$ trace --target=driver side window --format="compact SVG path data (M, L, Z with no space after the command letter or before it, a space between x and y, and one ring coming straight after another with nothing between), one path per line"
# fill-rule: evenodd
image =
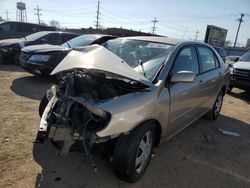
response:
M178 54L175 60L173 69L172 73L176 73L180 71L191 71L198 75L199 71L198 62L196 51L194 47L188 47L181 49Z

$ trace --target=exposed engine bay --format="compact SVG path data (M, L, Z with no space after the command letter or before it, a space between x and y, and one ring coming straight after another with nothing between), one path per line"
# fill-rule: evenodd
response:
M112 114L108 113L96 107L100 104L113 99L113 98L133 92L138 92L147 90L147 86L139 82L130 80L111 73L95 70L86 70L83 69L79 70L75 70L64 74L60 82L56 86L52 86L51 90L46 94L49 101L47 106L44 110L41 121L37 138L37 140L46 138L50 138L54 142L61 142L62 144L60 155L65 155L68 153L72 145L77 141L82 141L86 153L88 154L94 144L100 142L105 142L105 139L101 139L97 138L96 133L98 131L105 128L109 123Z

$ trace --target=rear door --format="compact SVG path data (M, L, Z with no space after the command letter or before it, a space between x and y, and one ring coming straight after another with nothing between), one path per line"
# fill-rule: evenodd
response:
M175 72L184 71L193 71L197 76L193 83L178 83L170 84L169 89L171 97L170 114L170 121L169 125L168 132L171 135L185 126L191 122L196 118L199 113L199 109L197 108L202 102L200 97L199 84L199 68L198 57L196 51L195 46L187 46L182 48L177 55L171 71L172 76Z
M213 105L215 98L219 93L221 89L221 71L219 62L217 57L211 48L201 45L197 45L197 50L199 58L200 66L200 73L199 84L201 95L203 99L204 103L202 105L202 109L205 111L211 109L211 105Z

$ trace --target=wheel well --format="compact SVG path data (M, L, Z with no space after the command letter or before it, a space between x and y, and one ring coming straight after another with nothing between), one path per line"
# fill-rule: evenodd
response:
M226 86L224 85L221 90L224 96L226 93Z
M160 123L156 120L155 119L152 119L145 121L141 123L137 126L136 127L135 129L140 126L142 126L142 125L147 123L151 123L155 125L155 135L154 146L156 146L156 148L159 144L161 139L162 131Z

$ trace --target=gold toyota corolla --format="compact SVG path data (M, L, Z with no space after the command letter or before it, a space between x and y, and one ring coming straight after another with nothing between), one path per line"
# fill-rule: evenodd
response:
M170 138L199 118L205 115L209 119L213 120L217 118L221 109L224 95L229 85L229 68L212 47L204 43L185 41L163 37L126 37L107 41L103 46L97 45L90 46L77 50L72 50L53 71L51 74L61 78L60 82L52 87L41 101L40 108L41 120L37 136L37 142L42 142L46 137L59 145L61 155L66 155L73 145L80 142L88 156L93 145L98 145L102 142L113 146L111 151L112 161L115 173L119 178L131 182L137 181L144 173L150 161L153 147L157 147L161 140Z

